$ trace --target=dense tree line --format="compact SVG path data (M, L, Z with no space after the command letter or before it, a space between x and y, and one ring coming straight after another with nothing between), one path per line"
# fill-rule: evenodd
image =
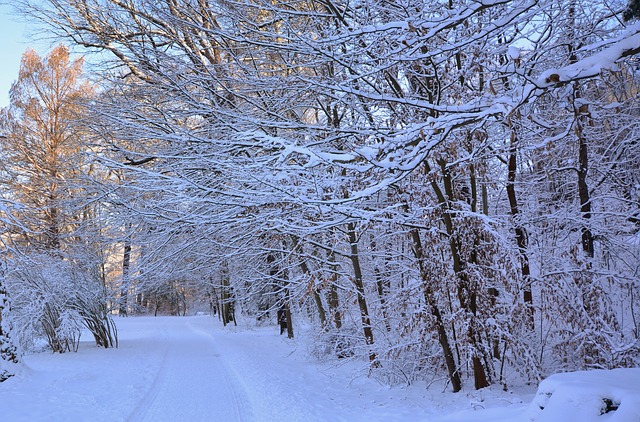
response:
M121 267L109 304L117 302L122 313L143 309L184 313L188 302L207 301L227 325L241 312L259 319L285 315L290 338L301 320L313 322L317 354L368 359L372 372L392 383L445 377L456 392L470 379L477 388L518 379L536 380L553 371L637 365L640 329L638 272L640 216L637 58L640 47L640 27L625 3L544 0L344 2L327 0L282 2L242 1L53 0L23 3L30 14L72 44L100 53L96 76L100 87L76 120L101 177L91 175L90 192L100 205L94 220L108 239L102 244L122 246Z

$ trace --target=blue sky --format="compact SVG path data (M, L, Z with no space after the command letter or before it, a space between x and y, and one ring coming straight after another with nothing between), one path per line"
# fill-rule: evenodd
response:
M4 107L8 105L9 99L9 90L12 83L17 77L19 69L21 56L28 47L34 48L40 54L45 54L47 50L48 44L39 43L35 44L29 40L29 29L30 25L20 21L20 18L14 14L11 6L5 4L0 0L0 107Z

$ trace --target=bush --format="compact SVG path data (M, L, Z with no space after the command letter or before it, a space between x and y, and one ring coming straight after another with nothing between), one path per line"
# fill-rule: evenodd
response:
M93 334L97 345L103 347L117 347L116 331L107 306L107 293L100 277L91 270L91 261L65 259L47 254L33 254L14 263L14 267L8 274L8 286L14 301L14 317L19 340L25 349L32 350L40 338L44 338L52 351L61 353L77 350L83 325Z

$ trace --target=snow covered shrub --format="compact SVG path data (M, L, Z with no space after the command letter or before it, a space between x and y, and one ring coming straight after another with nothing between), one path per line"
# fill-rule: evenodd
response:
M356 356L357 344L360 340L359 331L356 326L351 329L347 329L326 331L314 331L313 341L310 344L310 354L320 360L344 359Z
M554 367L566 370L593 369L609 369L620 366L620 362L616 362L612 347L617 341L618 336L617 323L610 309L607 295L597 281L583 274L574 277L556 277L555 283L549 282L544 291L546 297L553 295L555 300L552 304L554 309L550 309L550 314L554 316L548 320L548 327L552 329L550 338L553 362L547 362Z
M72 324L69 320L73 315L64 315L68 293L66 283L59 264L55 259L42 255L22 262L11 271L8 278L9 288L14 298L14 309L17 332L23 347L28 350L36 343L35 339L39 337L45 339L51 351L61 353L72 350L80 333L78 329L74 333L71 327L78 324ZM66 320L62 328L63 321L62 315Z
M578 249L564 246L567 250L541 256L545 265L540 265L540 302L537 321L540 340L539 344L540 364L546 373L593 369L610 369L622 367L633 367L639 364L640 348L637 311L640 306L640 289L633 276L638 270L638 251L629 242L605 243L606 239L602 239L604 259L585 260Z
M0 278L0 382L5 380L14 375L16 367L19 362L19 352L17 347L13 340L11 333L11 326L8 320L6 311L9 309L9 302L3 285L4 281L3 278Z
M117 346L117 333L115 325L111 317L107 291L95 264L91 266L91 261L87 260L70 264L67 269L71 287L69 307L77 315L77 319L92 333L97 346L108 348Z
M388 385L402 384L409 385L418 380L431 380L440 379L446 372L446 366L438 343L436 323L428 313L422 312L415 312L405 318L397 337L387 345L386 350L382 350L380 354L381 366L374 375Z
M85 327L91 332L97 345L106 348L113 347L117 347L117 331L114 323L110 315L109 309L106 301L99 298L93 301L89 300L85 297L77 296L74 308Z
M27 349L34 349L38 338L45 338L51 351L62 353L77 349L83 325L93 333L97 346L110 347L117 345L115 328L108 312L106 292L98 279L80 264L70 260L44 254L34 254L27 258L25 257L8 273L9 288L14 298L14 307L16 326L21 344Z
M66 313L63 308L59 309L57 304L44 303L42 316L40 317L39 321L46 337L49 346L54 353L62 353L70 351L77 351L77 346L81 332L78 321L73 321L73 317L78 315Z

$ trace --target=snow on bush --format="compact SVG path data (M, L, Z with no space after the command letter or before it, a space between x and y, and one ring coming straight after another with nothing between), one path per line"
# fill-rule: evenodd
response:
M5 290L4 283L4 278L0 278L0 382L4 381L15 374L19 361L19 351L11 334L11 325L7 317L10 306L10 302Z
M596 421L624 422L633 421L640 421L640 368L621 368L610 370L597 370L555 374L542 381L539 386L537 393L528 410L529 419L536 422L555 421L579 421L583 422Z
M8 286L13 299L13 318L20 343L25 350L35 351L40 340L45 339L50 349L54 352L76 351L83 325L90 330L99 346L107 347L116 346L115 328L108 312L106 292L99 278L90 271L90 262L77 262L73 260L44 254L34 254L18 263L9 271Z

